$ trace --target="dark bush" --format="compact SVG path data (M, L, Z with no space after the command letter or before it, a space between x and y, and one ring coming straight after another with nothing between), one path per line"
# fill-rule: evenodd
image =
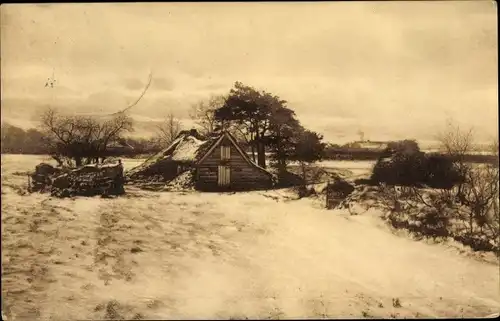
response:
M341 179L338 179L334 181L334 182L327 185L327 193L330 194L332 193L342 198L346 197L354 191L354 186L350 184L350 183L346 181Z
M420 234L427 237L442 237L444 238L449 236L449 218L438 210L434 210L426 213L420 220L421 224L418 229L414 230L415 234Z
M369 179L363 178L358 178L360 179L356 179L353 181L355 185L368 185L370 186L377 185L377 182L374 182L372 179L368 178Z
M384 152L387 156L387 154L391 155L396 154L414 154L420 152L420 149L418 143L414 140L401 140L403 141L399 141L389 142Z
M416 186L422 185L425 181L425 161L426 161L424 153L418 152L413 154L397 153L387 158L380 158L374 166L371 178L372 181L380 183L385 183L389 185Z
M426 155L426 175L424 183L430 187L435 188L450 189L455 185L463 181L463 180L454 166L454 163L452 159L448 157L440 155Z
M430 210L424 210L412 212L413 211L403 210L393 211L388 217L389 221L394 228L402 229L406 229L415 236L419 238L445 238L450 236L450 218L442 211L436 209Z
M421 186L426 185L433 188L438 188L449 189L461 181L460 176L454 166L453 160L445 156L437 155L427 155L419 150L418 145L412 141L403 141L389 144L373 168L371 179L374 183L384 183L390 185L413 186Z
M327 208L334 208L340 205L355 189L353 185L346 181L342 179L336 179L333 183L329 183L326 188Z
M500 251L499 247L492 244L485 238L481 238L480 235L468 234L464 235L460 235L454 236L454 239L459 242L460 242L465 245L469 246L475 251L489 251L497 253L497 255L500 255Z

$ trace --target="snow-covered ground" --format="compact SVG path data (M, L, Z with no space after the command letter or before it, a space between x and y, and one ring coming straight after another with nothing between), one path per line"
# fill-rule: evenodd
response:
M323 161L317 162L313 165L333 170L339 170L344 171L348 170L350 172L354 175L368 175L371 171L376 161L360 161L338 160L327 160ZM297 163L293 163L289 165L298 165Z
M337 160L327 160L325 161L317 162L312 166L322 168L326 172L331 174L335 174L347 180L352 181L356 179L363 178L368 178L371 174L372 169L375 162L373 161L359 161ZM290 163L289 166L289 170L297 174L301 174L301 170L298 163ZM328 178L323 176L323 177L319 179L323 181Z
M391 233L374 209L355 217L341 210L326 211L320 199L293 200L287 190L225 194L186 192L149 192L127 187L127 196L114 199L92 198L57 199L41 194L21 195L27 177L16 174L32 169L41 159L34 156L2 155L2 298L6 312L27 320L46 319L57 320L119 318L129 319L216 318L220 319L239 318L434 317L480 317L500 312L499 266L470 257L449 246L414 241Z
M494 155L494 153L490 150L477 150L475 151L469 151L468 154L473 155ZM430 149L431 148L422 151L429 153L438 153L443 151L438 148L434 148Z

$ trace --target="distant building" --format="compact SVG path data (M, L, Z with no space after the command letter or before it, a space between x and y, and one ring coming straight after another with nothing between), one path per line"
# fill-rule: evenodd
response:
M350 143L346 144L345 147L350 148L368 149L373 150L382 150L386 148L388 144L387 142L377 141L372 141L366 140L368 141L357 141Z

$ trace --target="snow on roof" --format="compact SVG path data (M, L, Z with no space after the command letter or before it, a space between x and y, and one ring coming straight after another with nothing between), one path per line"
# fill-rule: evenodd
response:
M143 163L145 164L150 164L165 158L166 157L172 152L181 141L184 136L179 136L179 137L175 139L172 143L162 150L156 154L155 154L149 158Z
M181 161L186 162L195 161L195 160L209 141L202 141L187 133L179 135L172 143L162 150L149 158L143 163L129 170L127 175L134 175L160 161L165 160Z
M188 137L183 137L177 146L172 152L171 159L175 161L194 161L200 147L202 145L206 142L202 141L192 136L186 136Z
M171 152L180 142L183 137L184 136L179 136L169 145L164 149L145 160L143 163L133 168L128 171L127 175L133 175L154 164L166 158Z

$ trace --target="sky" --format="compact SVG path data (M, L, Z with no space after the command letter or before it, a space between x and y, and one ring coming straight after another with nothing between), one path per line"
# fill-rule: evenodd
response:
M498 136L497 20L495 3L491 1L382 2L148 3L36 4L9 4L1 6L1 52L2 120L22 126L34 126L41 110L49 105L71 113L111 113L124 108L140 95L151 72L152 83L144 98L129 111L137 123L135 135L150 134L155 124L171 112L184 121L186 127L192 126L188 114L191 105L212 95L227 93L236 81L273 93L286 100L304 125L323 134L327 142L342 143L358 139L360 130L366 139L377 140L413 138L423 142L431 142L450 120L463 127L474 128L478 140L486 141ZM56 80L54 87L44 87L49 77Z

